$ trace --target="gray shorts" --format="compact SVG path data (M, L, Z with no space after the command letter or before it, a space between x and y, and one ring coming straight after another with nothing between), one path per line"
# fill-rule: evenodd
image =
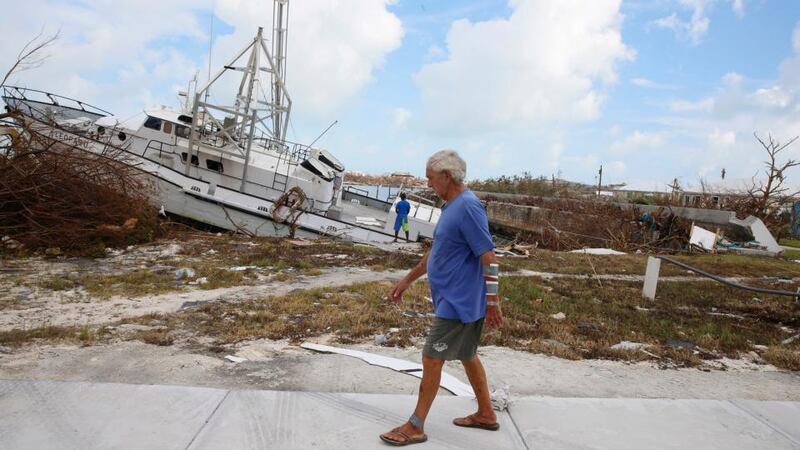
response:
M461 321L436 317L427 337L423 352L423 356L444 360L471 360L476 354L484 322L484 318L471 323L462 323Z

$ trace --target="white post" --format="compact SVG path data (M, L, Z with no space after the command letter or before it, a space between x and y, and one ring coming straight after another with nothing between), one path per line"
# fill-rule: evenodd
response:
M647 263L642 296L651 300L655 300L656 291L660 268L661 259L650 256L649 255Z

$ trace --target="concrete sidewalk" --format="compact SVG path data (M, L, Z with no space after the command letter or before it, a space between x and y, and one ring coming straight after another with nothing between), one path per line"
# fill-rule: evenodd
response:
M414 396L263 391L234 391L195 387L0 380L0 449L106 449L110 448L177 449L283 449L308 448L389 449L377 436L405 421L416 403ZM450 424L453 418L475 410L474 400L439 395L425 426L430 441L412 448L627 449L800 449L800 402L554 398L534 397L515 399L509 411L499 414L501 429L497 432L459 428Z

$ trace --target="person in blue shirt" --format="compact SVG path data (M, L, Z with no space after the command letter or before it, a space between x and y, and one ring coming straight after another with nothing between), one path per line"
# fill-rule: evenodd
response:
M411 207L410 203L406 199L406 194L403 192L399 195L401 199L397 204L395 209L397 214L394 226L395 237L393 242L397 242L398 234L401 228L404 230L407 242L409 239L409 222L408 217Z
M445 203L435 229L432 247L421 260L388 294L394 303L400 303L403 294L416 279L427 273L435 315L434 321L425 343L422 360L423 372L416 408L407 423L379 436L383 441L396 446L425 442L424 422L439 388L443 365L446 360L461 360L478 402L478 411L465 417L453 419L453 423L458 426L494 430L500 429L491 404L486 373L476 353L484 323L491 328L502 326L503 320L498 298L499 270L485 210L477 197L464 184L466 164L454 150L443 150L432 155L427 161L426 170L428 184Z

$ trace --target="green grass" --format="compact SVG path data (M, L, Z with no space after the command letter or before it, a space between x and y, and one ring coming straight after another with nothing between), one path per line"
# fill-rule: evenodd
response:
M672 367L698 366L706 359L733 357L752 351L752 344L766 345L771 349L764 357L777 366L793 370L800 361L800 345L781 346L781 341L787 337L779 326L800 327L800 312L788 298L760 295L753 301L754 294L707 282L661 282L655 303L641 299L641 282L603 282L601 287L596 280L557 279L547 282L526 277L509 277L502 280L503 309L506 323L502 330L486 331L482 343L573 359L598 358L634 361L658 358L660 364ZM422 341L432 320L424 314L431 311L426 283L413 284L398 307L383 299L392 285L386 282L374 282L328 289L316 289L278 297L264 297L234 304L207 304L195 309L162 317L169 329L183 328L195 334L214 337L214 347L258 338L287 339L296 342L325 334L333 334L339 343L367 342L376 334L387 334L391 346L406 346ZM651 345L646 351L616 351L609 348L622 341L633 341ZM697 351L671 347L666 343L673 340L693 343ZM560 321L551 317L560 311L567 317ZM419 313L421 317L406 317L405 311ZM388 333L389 328L398 328L400 332Z
M644 275L648 255L640 254L614 255L590 255L537 249L527 258L500 258L501 268L504 272L523 269L546 272L582 274L590 274L594 272L601 274L629 274ZM800 264L780 258L747 256L731 254L692 254L690 255L673 255L672 258L708 272L723 276L756 277L768 276L783 277L800 277ZM662 264L660 274L665 276L688 275L686 270L670 264Z
M80 326L63 326L45 325L45 326L27 329L16 329L0 332L0 344L14 348L20 347L25 344L38 341L50 343L57 342L79 343L85 345L92 345L105 336L86 325Z
M782 256L787 259L791 260L800 259L800 249L796 250L785 250L782 252Z
M800 248L800 240L795 239L783 238L784 239L780 239L779 244L781 245L793 247Z
M181 290L182 286L174 284L173 272L158 273L148 270L136 270L128 273L111 275L91 274L80 277L77 281L90 295L103 298L115 296L123 296L135 297L147 295L154 295Z

